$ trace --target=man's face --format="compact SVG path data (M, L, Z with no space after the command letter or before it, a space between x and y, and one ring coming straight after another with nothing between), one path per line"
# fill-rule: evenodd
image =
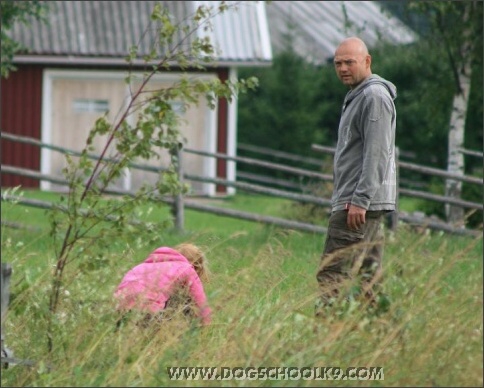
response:
M334 65L338 78L346 85L353 89L371 74L370 67L371 61L371 57L368 55L354 54L343 52L339 53L337 52L334 58Z

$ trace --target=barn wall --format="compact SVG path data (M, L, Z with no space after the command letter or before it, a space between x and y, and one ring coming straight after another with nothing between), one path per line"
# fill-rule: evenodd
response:
M10 72L8 79L1 78L1 131L23 136L31 137L40 140L41 116L42 75L43 71L43 66L28 65L22 66L18 65L16 71ZM40 171L40 147L1 139L1 164L10 165ZM1 172L1 187L14 187L20 185L24 188L39 188L39 180L13 175Z
M12 134L29 137L41 140L42 85L44 65L17 65L17 71L12 72L7 79L1 79L1 130ZM1 139L1 164L29 169L40 172L41 149L37 146ZM217 139L216 152L226 154L228 149L228 101L220 98L217 111ZM1 172L0 182L2 187L14 187L20 185L24 188L39 188L41 183L37 180ZM227 179L227 160L216 160L216 170L217 178ZM229 68L219 68L215 71L222 82L227 80L229 75ZM217 185L216 194L227 194L227 188L222 185ZM78 66L77 68L94 68L91 66ZM58 68L68 68L71 66L58 66Z

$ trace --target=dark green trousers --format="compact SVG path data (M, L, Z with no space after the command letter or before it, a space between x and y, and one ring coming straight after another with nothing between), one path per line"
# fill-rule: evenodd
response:
M340 296L341 290L345 283L360 289L365 297L372 298L374 293L373 289L381 277L384 236L382 228L383 216L388 212L382 211L366 211L366 223L358 230L350 230L347 225L347 210L333 212L330 216L328 230L320 265L317 274L317 280L319 285L321 296L319 303L325 305L330 304Z

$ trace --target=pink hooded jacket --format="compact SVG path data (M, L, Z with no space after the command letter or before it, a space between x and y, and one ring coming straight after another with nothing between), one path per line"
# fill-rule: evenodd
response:
M211 320L211 311L208 306L206 297L201 280L191 263L182 255L174 249L167 247L159 247L151 253L145 261L128 271L115 291L114 295L119 301L118 309L126 310L135 309L155 313L164 309L167 301L175 290L180 286L187 287L189 294L199 310L199 316L204 324L209 324Z

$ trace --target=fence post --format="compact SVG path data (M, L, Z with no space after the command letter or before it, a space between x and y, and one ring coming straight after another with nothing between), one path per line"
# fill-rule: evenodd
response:
M390 229L395 232L397 229L398 224L399 206L399 180L400 182L399 175L399 156L400 152L398 147L396 147L395 150L395 157L396 179L396 198L395 211L390 213L389 212L389 216L387 220L387 224Z
M184 205L183 196L181 192L175 196L174 201L173 210L173 214L175 221L175 228L181 233L184 229ZM182 144L179 144L171 150L172 162L175 165L177 173L180 186L183 185L183 176L182 149Z
M7 263L1 263L1 330L1 359L14 357L12 351L5 346L4 327L5 320L9 302L10 296L10 290L9 288L12 269L11 265ZM2 362L2 367L8 368L8 362Z

